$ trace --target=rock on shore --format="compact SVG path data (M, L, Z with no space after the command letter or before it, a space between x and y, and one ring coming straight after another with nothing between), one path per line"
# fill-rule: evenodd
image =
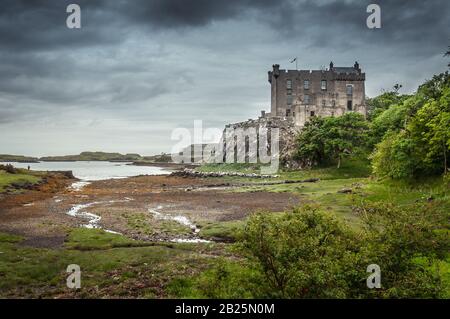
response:
M235 177L256 178L275 178L280 176L278 175L259 174L253 173L228 172L202 172L196 171L192 169L185 169L181 171L172 172L169 176L188 177L198 177L202 178L211 177L220 177L231 176Z

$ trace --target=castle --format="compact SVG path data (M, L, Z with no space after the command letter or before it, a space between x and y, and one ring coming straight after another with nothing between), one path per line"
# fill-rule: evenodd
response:
M335 67L331 61L329 69L317 70L282 70L278 64L273 65L273 70L268 72L268 79L271 85L271 113L262 112L262 118L280 118L292 121L296 127L301 128L312 116L338 116L350 111L366 114L365 95L365 73L362 73L357 61L353 67Z
M220 162L224 162L229 154L234 158L234 154L244 154L245 163L249 154L254 156L255 149L251 152L250 144L260 145L258 138L251 142L247 134L239 144L239 136L234 136L226 142L227 131L236 132L240 130L246 134L250 133L253 128L258 132L265 128L268 132L276 129L279 133L279 159L283 166L293 168L300 168L303 164L292 159L296 146L296 135L313 116L340 116L347 112L358 112L366 116L365 91L365 73L362 73L358 62L354 63L353 67L335 67L331 61L329 69L317 70L282 70L278 64L273 65L273 70L268 72L268 79L271 86L271 110L269 114L262 110L259 118L226 125L221 138L218 144L213 143L208 146L215 151L205 150L204 145L199 147L202 151L199 158L195 158L192 144L181 153L191 155L188 161L198 162L202 161L214 163L216 154L220 154L219 156ZM269 144L267 150L272 150ZM221 150L221 153L216 153L216 150Z

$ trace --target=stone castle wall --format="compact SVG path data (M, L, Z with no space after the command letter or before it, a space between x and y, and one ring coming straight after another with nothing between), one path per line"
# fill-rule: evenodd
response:
M224 135L228 128L229 131L243 130L244 134L249 129L254 128L258 134L259 133L263 132L262 129L266 129L268 138L268 153L272 153L270 136L274 128L278 129L279 135L279 156L281 165L286 166L292 156L292 152L295 148L295 139L299 129L295 124L292 119L262 116L257 119L250 119L246 121L226 125L224 132ZM256 155L251 153L251 149L247 143L236 143L237 139L235 142L227 145L224 142L224 153L226 154L234 151L236 155L240 152L247 155L246 162L251 155ZM257 143L260 143L260 136L258 135ZM257 145L254 149L258 149Z

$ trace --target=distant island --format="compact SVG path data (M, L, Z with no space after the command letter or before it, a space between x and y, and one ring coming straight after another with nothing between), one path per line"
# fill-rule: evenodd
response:
M35 157L32 157L20 155L16 155L0 154L0 162L12 162L31 163L35 163L39 161L39 159Z
M103 161L132 162L138 165L143 165L153 163L171 163L171 155L163 153L159 155L145 156L135 153L127 153L127 154L103 152L98 151L96 152L86 151L76 155L51 156L39 157L41 158L35 157L19 155L0 154L0 162L9 162L32 163L36 163L40 161L49 162L83 161Z
M42 157L38 160L48 162L53 161L57 162L64 161L136 161L142 159L141 155L132 153L123 155L119 153L97 152L83 152L78 155L53 156Z

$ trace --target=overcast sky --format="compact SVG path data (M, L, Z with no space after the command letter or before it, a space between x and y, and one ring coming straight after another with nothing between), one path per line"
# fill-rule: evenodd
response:
M0 5L0 153L19 154L36 156L74 154L87 150L134 152L146 155L169 151L176 142L170 140L172 129L179 127L193 128L193 120L203 120L204 126L222 128L225 124L257 117L261 109L270 110L270 86L267 80L267 73L275 62L283 68L295 68L288 61L297 56L300 69L318 69L332 60L336 66L351 66L357 59L366 75L366 95L374 96L398 83L402 84L404 93L414 91L420 83L445 70L448 61L442 56L450 42L450 0L411 1L361 1L186 0L136 0L100 1L60 0L50 1L1 0ZM380 4L382 12L382 29L366 28L366 6L372 2ZM66 28L66 6L71 3L80 4L82 12L82 29Z

